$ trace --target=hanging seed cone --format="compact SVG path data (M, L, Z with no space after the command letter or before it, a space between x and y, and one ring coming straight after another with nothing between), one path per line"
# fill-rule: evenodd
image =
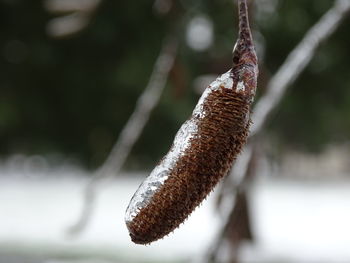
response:
M205 90L191 116L182 126L178 132L170 150L141 185L134 195L127 209L125 219L132 241L139 244L148 244L167 235L182 223L189 215L206 197L213 189L220 179L227 175L234 161L240 152L247 139L250 121L250 107L255 94L258 71L256 56L249 27L246 1L239 0L239 36L233 52L233 68L219 77Z

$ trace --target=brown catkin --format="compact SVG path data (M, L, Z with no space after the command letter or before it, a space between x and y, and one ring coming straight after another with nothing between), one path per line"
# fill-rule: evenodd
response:
M169 152L152 172L148 180L143 183L132 199L126 213L126 222L132 241L139 244L148 244L167 235L182 223L190 214L206 197L223 177L227 175L229 170L246 142L248 135L250 120L250 107L255 94L258 71L257 60L249 27L246 0L239 0L239 36L233 54L233 66L231 70L220 77L208 87L190 118L179 131L184 148L177 138ZM188 127L192 127L186 135L182 136Z
M222 177L226 175L231 166L233 161L241 150L242 146L246 141L249 123L247 117L249 114L249 98L235 92L231 89L220 89L211 93L207 99L207 103L204 104L204 108L208 113L198 125L198 135L191 140L189 148L179 160L168 178L163 185L154 195L151 203L139 212L132 222L127 225L133 242L142 244L146 244L156 240L171 232L188 217L189 213L195 209L203 200L219 181Z

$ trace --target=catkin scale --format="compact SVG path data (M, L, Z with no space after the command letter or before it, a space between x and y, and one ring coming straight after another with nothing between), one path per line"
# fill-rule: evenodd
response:
M132 241L139 244L147 244L165 236L179 226L200 203L205 199L222 177L226 176L234 161L240 152L247 139L250 121L250 106L255 94L257 74L257 60L251 38L247 17L246 4L244 0L239 0L240 28L239 37L234 50L232 69L214 82L208 87L190 118L179 131L180 135L190 123L194 128L190 132L186 146L179 148L179 142L175 141L170 151L155 169L157 171L157 167L162 167L161 173L166 173L165 181L153 182L148 186L151 190L143 190L134 194L143 198L142 202L134 204L131 202L127 210L127 217L126 222ZM175 159L169 163L169 157L174 151L176 154ZM131 217L130 210L134 210ZM162 163L166 164L164 169Z
M186 219L190 211L194 210L214 187L222 177L226 175L234 159L240 151L246 140L249 122L246 115L249 114L248 98L243 95L239 95L227 89L221 89L210 94L204 106L209 113L199 124L198 131L198 135L193 138L189 148L179 160L162 187L155 193L150 204L139 212L132 222L128 224L128 227L132 241L136 243L146 244L158 239L171 232Z

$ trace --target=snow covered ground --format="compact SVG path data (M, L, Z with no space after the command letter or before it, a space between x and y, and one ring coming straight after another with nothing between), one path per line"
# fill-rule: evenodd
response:
M87 178L82 171L71 169L55 171L47 170L39 172L29 171L16 171L0 168L0 263L19 262L40 262L51 263L74 262L78 263L127 262L187 262L207 248L219 224L219 217L215 215L214 204L215 193L176 231L164 239L148 246L141 246L131 243L124 222L124 213L130 198L146 174L124 174L102 188L91 224L79 238L70 238L64 234L66 229L76 220L82 205L81 193ZM350 262L350 182L343 179L328 181L297 181L264 177L259 179L252 187L250 199L253 218L253 225L256 241L253 245L245 245L242 251L242 262Z

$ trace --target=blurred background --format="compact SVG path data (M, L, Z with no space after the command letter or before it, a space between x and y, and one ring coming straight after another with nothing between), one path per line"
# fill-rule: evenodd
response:
M179 229L164 239L148 246L131 244L124 222L124 212L133 193L148 173L168 150L179 127L190 115L201 93L210 82L230 68L232 50L237 34L237 10L233 0L190 0L114 1L92 0L46 0L42 1L0 0L0 262L4 263L133 262L205 262L208 249L212 248L223 221L220 212L223 186L219 186L214 192ZM306 67L290 86L261 132L256 149L255 177L249 181L248 202L250 238L226 246L212 262L350 262L350 161L350 76L349 72L350 20L342 13L344 19L315 51ZM349 1L315 0L260 0L249 3L251 25L260 63L260 71L257 101L268 89L270 80L306 33L336 3ZM108 177L108 183L96 189L96 199L87 223L77 225L84 206L84 191L93 176ZM110 173L97 173L105 166Z

